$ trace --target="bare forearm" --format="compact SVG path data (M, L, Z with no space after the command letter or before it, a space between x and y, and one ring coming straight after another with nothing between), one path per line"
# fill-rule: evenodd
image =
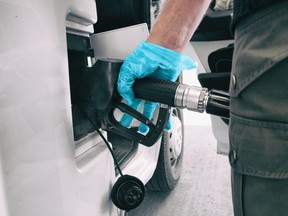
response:
M202 19L211 1L212 0L168 0L168 1L160 14L147 39L147 41L176 51L181 52L189 41Z

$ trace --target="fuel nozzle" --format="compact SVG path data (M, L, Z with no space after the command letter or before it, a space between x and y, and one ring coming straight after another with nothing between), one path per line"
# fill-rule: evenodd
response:
M223 118L229 118L229 94L226 92L218 90L210 90L210 91L206 88L194 86L190 86L185 84L164 80L158 80L147 78L143 79L140 79L135 82L134 87L135 96L141 99L149 100L155 102L159 102L174 107L184 109L182 108L186 108L189 110L198 112L202 113L206 110L206 113L222 117Z

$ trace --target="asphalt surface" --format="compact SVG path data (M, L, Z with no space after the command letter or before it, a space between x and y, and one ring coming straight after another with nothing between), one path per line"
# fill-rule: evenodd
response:
M211 125L185 125L185 145L183 167L181 177L175 189L169 193L147 191L143 203L136 209L129 212L128 216L233 216L232 209L230 183L230 169L227 156L216 154L216 141L213 135Z

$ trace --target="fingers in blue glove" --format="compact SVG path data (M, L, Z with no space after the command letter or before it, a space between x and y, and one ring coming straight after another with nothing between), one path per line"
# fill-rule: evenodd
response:
M132 122L133 118L133 117L128 114L124 113L120 120L120 122L121 124L126 127L129 127ZM142 101L138 99L135 99L133 103L130 105L133 109L138 110L140 108Z
M151 102L149 101L145 101L143 107L143 115L144 115L150 120L152 120L156 108L158 104L158 103ZM121 124L126 127L129 127L133 120L133 117L128 114L124 113L120 120L120 122ZM138 132L144 135L146 135L149 131L149 130L148 126L142 123L141 122L138 128ZM139 109L141 105L141 100L137 99L132 103L131 107L136 110L140 110Z
M159 107L159 103L157 103L146 101L144 105L144 109L143 113L150 121L155 115L155 111L157 107L158 105ZM149 132L148 128L149 127L144 124L141 123L138 129L138 133L139 132L145 135L146 134ZM166 130L170 130L172 127L172 111L169 116L169 118L167 122L166 129Z
M143 115L144 115L150 120L152 120L155 114L156 107L160 104L148 101L146 101L144 102L143 111ZM128 114L125 113L121 118L120 122L123 126L128 127L129 127L133 120L133 117ZM138 128L138 132L144 135L146 135L149 131L149 130L148 126L142 123L141 122ZM138 111L141 105L141 100L136 99L132 105L130 106L134 109ZM170 115L167 123L166 130L170 130L172 126L171 121L171 113Z
M170 130L172 127L172 112L171 112L166 126L166 130Z
M143 114L150 120L152 120L153 116L154 116L155 110L158 104L158 103L151 102L149 101L145 101L144 103ZM145 135L146 134L150 131L149 130L148 126L142 123L139 126L138 131L143 134Z

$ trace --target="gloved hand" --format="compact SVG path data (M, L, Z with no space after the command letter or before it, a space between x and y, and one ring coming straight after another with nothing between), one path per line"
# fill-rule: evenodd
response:
M186 70L195 68L196 66L195 62L188 56L166 48L158 45L143 41L139 45L125 60L122 66L119 74L118 83L118 91L123 98L125 99L126 103L136 110L138 110L141 104L141 100L136 98L135 97L132 87L134 83L135 79L147 77L164 80L176 81L182 70ZM157 103L145 101L143 111L144 115L151 120L153 116ZM132 117L127 114L124 114L120 121L121 124L127 127L129 126L133 119ZM138 129L143 134L147 133L148 127L141 123ZM170 121L169 121L166 129L170 129L171 125Z

